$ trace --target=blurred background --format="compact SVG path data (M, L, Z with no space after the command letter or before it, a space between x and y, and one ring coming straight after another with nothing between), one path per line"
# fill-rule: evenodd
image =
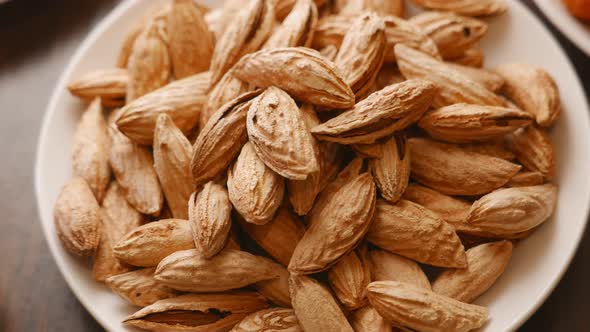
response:
M77 47L88 33L120 1L112 0L0 0L0 48L0 152L2 156L0 163L0 248L0 331L102 331L100 327L79 303L68 287L58 270L45 243L38 219L33 184L33 169L37 140L46 105L57 79ZM555 291L536 314L519 331L590 331L590 319L587 314L590 307L590 266L590 233L586 232L582 243L570 268ZM546 24L567 52L584 84L586 93L590 95L590 58L579 50L548 22L530 0L522 0Z

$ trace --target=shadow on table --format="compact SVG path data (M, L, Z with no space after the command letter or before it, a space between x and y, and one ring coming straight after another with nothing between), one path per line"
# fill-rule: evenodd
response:
M104 15L104 11L99 9L112 6L119 1L114 0L13 0L0 6L0 71L21 64L29 58L42 55L58 41L80 30L90 31L89 25L94 25L98 23L98 15Z

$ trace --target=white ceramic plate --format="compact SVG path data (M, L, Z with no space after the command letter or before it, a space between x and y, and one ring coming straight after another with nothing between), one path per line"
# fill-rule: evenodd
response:
M590 23L585 23L577 19L569 13L564 4L559 0L534 0L537 5L546 17L565 35L584 52L590 57Z
M579 81L567 57L551 35L534 16L517 1L511 1L508 14L490 20L490 31L482 45L486 52L487 64L491 66L501 62L518 60L542 66L554 76L560 89L564 111L560 121L553 131L554 142L557 146L558 169L560 189L558 206L554 217L518 246L504 276L477 303L489 306L491 319L484 331L504 331L516 329L536 310L557 284L574 254L585 227L590 195L590 179L587 172L590 161L590 129L587 103ZM149 1L130 0L122 3L96 27L80 47L59 80L47 109L39 141L35 177L36 191L42 226L50 249L64 277L77 297L98 322L111 331L126 331L120 321L135 310L91 278L89 262L80 260L70 255L60 246L53 224L52 207L61 187L71 176L70 154L75 127L84 106L66 91L67 82L93 69L112 67L125 32L153 2Z

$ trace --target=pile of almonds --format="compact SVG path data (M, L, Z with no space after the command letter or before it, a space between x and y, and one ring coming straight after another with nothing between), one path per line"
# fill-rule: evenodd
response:
M70 93L89 102L74 137L73 179L64 186L55 204L55 227L62 244L75 255L94 257L93 276L140 310L125 319L124 323L154 331L389 331L396 329L423 331L467 331L481 327L489 319L487 309L471 303L496 282L508 264L515 242L526 237L553 214L556 198L554 151L547 132L561 113L558 89L546 71L527 64L511 63L483 70L484 55L476 45L487 32L487 23L475 17L500 14L507 9L502 0L414 0L429 11L404 20L404 1L319 0L227 0L220 9L209 9L190 0L173 0L151 9L127 34L115 68L95 71L70 84Z

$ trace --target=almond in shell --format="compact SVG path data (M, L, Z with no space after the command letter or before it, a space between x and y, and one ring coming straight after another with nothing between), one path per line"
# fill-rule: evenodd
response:
M183 219L187 219L188 201L192 191L192 174L190 168L190 163L192 155L192 147L187 139L180 130L174 124L170 116L164 114L160 114L156 125L153 148L154 160L154 168L158 176L167 204L171 211L174 218Z
M279 275L279 277L271 279L259 281L253 285L256 290L262 295L270 301L275 304L284 307L291 307L291 298L289 288L289 279L290 275L289 271L285 268L277 265L274 271Z
M379 314L374 308L368 305L354 312L349 318L351 325L355 331L376 332L391 332L392 328L391 323L388 322L382 317Z
M370 95L350 109L312 129L312 133L319 139L344 144L352 144L359 143L368 144L373 143L377 140L405 128L419 119L430 106L437 91L436 87L430 82L423 80L410 80L397 84L391 85Z
M128 202L141 213L153 215L158 215L163 205L163 195L156 172L153 166L154 163L152 155L147 148L140 146L133 142L111 125L108 129L111 145L109 160L114 174Z
M403 195L403 198L423 206L439 215L439 216L452 225L465 223L468 215L471 204L464 200L443 194L433 189L415 183L411 183L407 188Z
M249 315L232 328L231 332L245 332L260 331L295 332L303 332L303 331L298 322L296 315L292 309L280 308L272 308L259 311Z
M340 73L344 75L344 79L358 98L366 95L372 87L376 77L383 63L386 48L385 37L385 28L384 21L375 13L368 12L361 15L351 22L350 27L344 37L338 53L334 61Z
M153 143L154 132L158 116L163 113L169 115L175 124L184 134L188 134L199 121L199 113L207 99L207 95L210 84L210 75L208 71L175 81L128 104L121 110L121 114L116 121L118 129L134 141L140 144L149 145Z
M545 221L552 215L556 205L557 197L557 186L550 184L526 187L505 188L496 190L484 196L478 200L472 205L468 218L468 223L486 232L494 234L500 237L507 234L519 233L532 229Z
M488 318L488 310L484 307L463 303L448 297L437 294L431 291L408 284L394 281L378 281L370 284L367 288L369 301L379 314L389 321L397 325L420 331L451 331L466 332L483 326Z
M157 266L160 261L167 256L177 251L194 248L194 243L188 220L179 219L165 219L140 226L125 235L114 247L115 256L119 259L127 263L135 266L150 267Z
M341 109L353 107L355 99L352 90L345 82L333 63L322 56L314 50L298 47L292 48L283 48L268 50L264 50L244 56L234 67L234 72L237 77L251 84L261 87L275 86L285 91L296 99L326 108Z
M485 194L504 185L520 170L521 166L514 164L502 159L468 151L457 146L438 142L432 140L420 138L410 138L408 142L411 155L411 176L420 183L448 195L478 195Z
M239 153L242 147L247 140L246 123L246 116L251 103L250 101L262 92L259 90L243 94L227 103L213 114L212 118L207 123L197 138L193 146L193 154L191 162L191 168L193 176L193 180L196 185L201 185L215 178L225 171Z
M227 249L208 259L203 257L197 249L190 249L175 252L162 260L158 265L155 275L155 279L174 289L191 292L217 292L240 288L264 280L272 279L280 276L275 270L280 266L268 259L242 251Z
M99 206L88 184L82 178L76 177L68 182L62 189L56 200L54 208L54 221L57 234L63 246L71 253L81 256L93 256L99 244L100 238L100 223Z
M112 291L131 304L141 307L149 306L157 301L178 296L179 292L157 282L153 277L156 268L146 268L112 276L106 279L106 284Z
M408 283L420 288L431 289L430 283L426 275L417 263L412 260L387 251L377 249L375 250L371 250L368 255L370 263L372 278L373 281L388 281L386 280Z
M289 270L293 273L309 274L322 271L334 264L357 245L366 233L372 221L375 206L376 192L372 177L367 172L349 180L335 193L331 195L323 207L311 216L309 227L295 249L289 265Z
M288 265L297 244L305 232L305 226L296 216L285 207L280 207L271 221L263 225L256 225L251 223L245 222L240 223L242 227L249 237L253 240L273 258L284 266Z
M222 186L213 182L208 182L198 194L196 192L192 194L189 200L189 221L195 243L196 249L206 258L212 257L224 248L231 228L231 204L228 195L227 190Z
M275 29L273 33L263 46L264 49L268 49L284 47L298 47L296 46L310 47L313 37L318 18L318 14L317 7L313 0L298 0L289 14L283 21L281 25Z
M90 101L97 97L101 99L102 105L108 107L115 107L124 105L129 77L126 69L117 68L115 69L105 69L92 71L82 76L68 85L68 89L72 95L76 96L82 99Z
M400 200L395 205L379 200L377 204L374 221L367 235L368 241L381 248L425 264L443 267L456 267L461 268L466 266L466 260L465 251L453 227L441 219L433 212L417 204L404 200Z
M381 145L382 157L369 160L369 166L382 197L393 203L400 199L405 191L409 181L410 173L410 155L407 146L407 141L405 135L395 135Z
M214 294L188 294L158 301L144 308L125 319L124 323L138 328L155 331L178 331L211 332L226 332L248 315L267 307L266 301L258 294L254 292L237 291Z
M328 289L317 281L309 277L292 274L289 280L290 290L292 300L293 308L301 326L304 331L341 332L354 332L339 306Z
M431 10L454 12L461 15L472 16L496 15L504 13L508 8L505 0L414 0L414 2L421 6Z
M103 116L100 99L98 98L91 103L78 124L74 138L72 158L73 171L74 175L83 178L88 184L92 190L98 202L102 201L110 181L111 173L111 169L109 163L109 157L110 143L108 138L106 121Z
M230 69L210 91L208 97L207 102L200 115L199 126L201 131L215 112L224 105L248 91L248 84L236 78Z
M304 180L312 173L319 170L318 153L318 146L308 129L301 113L293 99L284 91L275 87L269 87L257 98L253 102L248 112L247 125L248 136L254 150L260 159L273 171L286 178L296 180Z
M129 77L129 82L127 88L126 99L128 103L167 84L171 75L171 69L170 58L166 42L166 36L163 35L157 20L151 20L134 42L127 66Z
M239 11L235 17L228 23L228 27L216 43L211 62L212 82L217 83L227 71L244 55L258 50L271 34L275 22L274 15L273 1L269 0L249 0L244 8Z
M463 269L449 269L440 274L433 283L432 287L434 292L446 296L450 297L462 302L471 303L492 286L504 271L511 257L513 246L511 242L505 240L497 242L487 243L472 248L466 251L468 264L467 268Z
M258 157L252 144L248 142L244 146L233 166L228 171L228 178L227 182L229 198L236 210L244 217L247 222L262 225L270 221L279 207L283 199L285 189L284 179L272 170Z
M554 177L556 168L554 148L548 135L544 130L536 126L530 126L517 131L507 137L508 146L514 153L518 161L524 165L527 169L541 173L546 179L550 180Z
M553 125L561 112L561 105L559 93L557 85L549 73L542 69L531 65L518 63L512 63L499 66L494 70L505 79L505 83L503 91L512 101L522 109L536 116L536 123L543 127L549 127Z
M328 272L328 279L332 289L338 299L347 309L352 310L357 309L366 304L365 291L366 286L371 282L371 274L367 263L362 261L354 250L337 262Z
M417 25L421 30L435 42L441 55L446 59L453 59L461 56L474 45L478 43L487 32L488 26L486 22L478 19L462 16L451 12L431 11L426 11L410 18L410 22Z
M434 138L445 141L460 143L476 141L484 141L502 137L518 129L530 125L534 118L528 113L517 109L510 108L463 104L455 104L427 112L420 120L418 125Z
M395 45L395 53L400 70L406 78L419 78L428 80L437 85L440 91L434 102L434 107L441 107L459 103L463 103L492 106L506 106L503 99L466 75L461 72L423 52L411 48L401 44Z
M170 54L173 72L176 79L180 79L209 69L214 47L214 38L211 32L209 31L202 12L194 2L190 0L175 0L170 11L167 24L169 39L168 47Z

